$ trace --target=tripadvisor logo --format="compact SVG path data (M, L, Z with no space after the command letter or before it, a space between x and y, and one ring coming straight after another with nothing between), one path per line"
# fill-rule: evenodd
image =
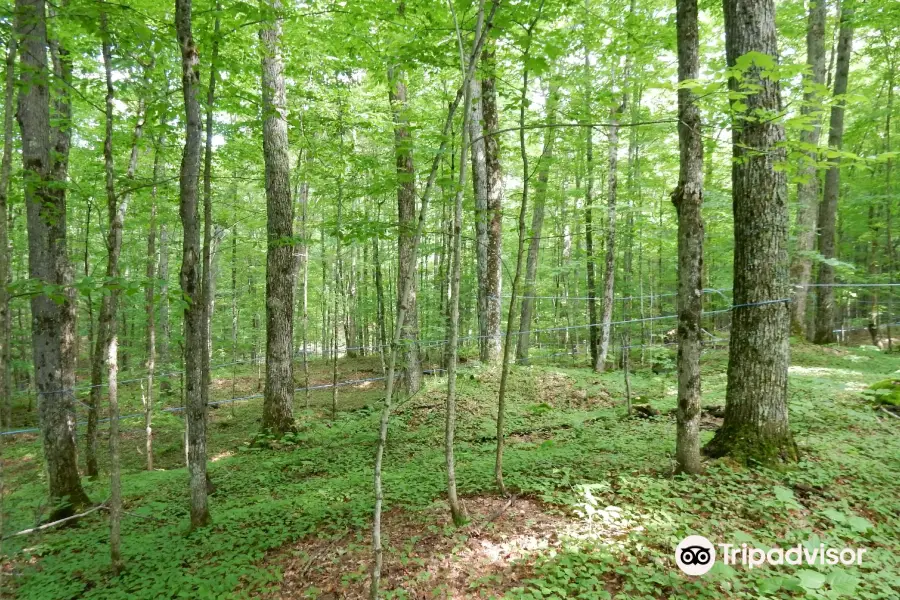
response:
M746 544L737 545L731 544L713 544L704 536L692 535L685 538L676 546L675 557L677 565L684 573L694 576L702 575L709 571L715 563L717 554L716 545L720 550L724 564L729 565L741 564L751 569L765 565L799 565L804 564L811 565L860 565L867 548L829 548L822 544L817 547L798 545L788 548L774 547L767 550L760 548L750 547Z

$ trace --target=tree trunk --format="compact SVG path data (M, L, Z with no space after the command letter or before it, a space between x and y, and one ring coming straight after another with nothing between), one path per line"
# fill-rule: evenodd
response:
M182 82L185 111L186 136L180 171L180 213L183 229L182 262L180 276L182 294L187 301L184 310L184 388L186 413L188 469L190 478L190 520L192 529L207 526L211 520L208 508L206 472L206 431L207 409L203 387L205 383L202 370L205 351L203 335L204 310L199 267L200 251L200 239L198 190L201 144L201 119L197 93L199 85L199 57L192 35L192 19L191 0L176 0L176 30L182 58Z
M159 297L160 301L159 314L159 327L161 334L160 338L158 362L164 369L168 367L170 362L169 351L169 340L171 333L169 315L169 254L168 231L164 222L160 224L159 237L159 267L158 276L160 283ZM160 393L171 393L171 381L167 375L160 380Z
M698 474L701 470L699 431L701 408L701 378L699 361L701 352L702 281L704 226L702 216L703 188L703 146L700 115L695 95L689 87L682 87L678 90L680 159L679 184L671 196L678 215L678 347L678 395L676 441L676 471L691 474ZM679 82L699 80L700 62L698 11L697 0L677 0L677 37L679 68Z
M212 167L212 150L215 94L218 75L218 60L220 33L220 5L218 1L214 5L215 15L210 64L209 83L207 89L205 123L206 121L203 175L203 236L201 278L201 298L202 310L201 335L204 351L201 357L201 374L203 378L201 388L203 406L209 405L209 389L211 382L210 366L211 362L212 342L210 331L214 298L214 278L212 262L213 244L212 191L211 187Z
M20 43L20 87L17 116L21 132L29 251L29 277L58 290L60 298L54 299L45 293L31 297L32 327L32 347L42 440L51 500L54 508L50 518L54 520L74 514L90 502L81 485L77 468L74 401L76 332L75 327L76 308L71 286L72 274L66 250L66 210L65 181L56 176L65 174L68 150L66 124L55 132L56 148L64 150L66 154L51 161L50 97L48 87L46 8L44 0L17 0L15 30ZM62 109L67 110L64 97Z
M790 272L790 279L794 286L794 295L791 307L791 330L795 335L804 336L806 332L806 306L812 267L811 253L815 249L817 216L820 184L817 166L818 151L809 150L804 153L799 174L801 180L797 186L797 199L798 205L796 231L796 244ZM827 12L827 0L817 0L809 4L807 36L807 60L811 73L804 79L808 89L804 94L804 103L800 112L812 120L811 127L800 132L800 141L813 147L818 146L821 129L821 95L818 88L824 86L826 73L824 37Z
M519 136L519 149L522 162L523 184L518 219L518 239L515 270L510 293L510 302L507 317L506 330L502 356L501 371L498 394L498 409L496 427L495 482L501 494L506 495L507 491L503 479L504 434L505 416L505 398L510 366L510 355L512 350L516 310L516 299L521 278L526 232L526 217L529 189L529 162L527 153L525 133L525 113L528 102L527 98L529 79L528 61L535 27L542 12L543 2L541 2L537 13L526 28L526 38L523 57L522 83L520 97L518 132Z
M738 102L731 100L735 113L733 127L732 191L734 214L734 306L727 377L726 412L723 424L705 450L713 457L728 455L740 462L766 463L795 461L799 455L789 427L787 404L787 375L789 359L789 317L787 303L787 190L784 170L775 168L785 163L784 125L777 119L745 119L734 105ZM777 59L774 0L724 0L727 65L732 68L738 59L751 51ZM740 80L729 78L730 91L741 93L744 84L752 86L743 99L745 115L778 114L782 111L779 82L763 75L764 66L750 66Z
M834 343L835 339L833 330L835 326L834 288L835 276L834 268L828 261L835 259L835 231L838 201L840 190L840 157L835 157L826 172L823 199L819 206L818 220L819 228L819 252L823 258L818 267L815 328L814 342L818 344ZM841 16L834 82L834 96L836 100L831 109L828 145L830 149L841 151L844 125L844 96L847 92L850 61L852 50L854 8L852 0L844 0L841 10Z
M587 295L589 338L589 348L591 365L594 370L598 370L599 333L596 297L596 269L594 255L593 221L593 128L589 125L591 114L591 102L593 91L587 38L585 38L583 73L585 88L584 92L585 154L585 194L584 209ZM585 0L585 20L589 14L589 0Z
M487 362L490 356L490 346L487 326L489 299L486 291L488 284L488 243L487 221L488 189L486 153L486 140L483 126L482 89L480 80L473 77L469 84L470 110L467 116L468 137L471 145L472 179L475 210L475 243L477 290L477 311L479 339L480 360Z
M118 345L115 316L118 308L119 292L119 263L128 197L127 192L123 193L121 198L117 198L115 190L115 177L112 141L114 92L112 74L111 44L106 13L100 12L100 25L106 90L105 107L105 135L103 148L107 202L108 229L106 242L107 254L106 282L110 287L109 292L103 295L100 318L100 329L103 334L97 337L98 347L93 359L106 365L109 408L110 490L110 550L113 575L117 575L123 567L121 552L121 516L122 506L119 443L118 372ZM133 178L137 155L137 142L141 134L143 117L139 107L130 164L128 170L129 179ZM92 393L100 388L92 386Z
M160 163L160 155L162 151L163 137L161 133L154 148L153 176L153 185L151 189L151 202L147 241L146 285L145 300L147 327L146 352L147 387L144 399L144 418L146 467L148 471L153 471L152 420L152 413L154 394L154 385L156 366L156 302L155 297L156 291L158 258L156 248L157 222L157 200Z
M416 223L416 198L415 171L413 162L412 145L406 113L407 109L407 91L404 72L396 68L391 68L388 75L390 88L389 99L392 108L394 125L396 164L398 183L398 278L397 288L409 290L405 297L398 297L398 311L402 304L406 316L400 338L404 341L405 381L409 393L416 393L421 385L421 370L418 343L418 331L416 269L416 262L410 251Z
M550 170L553 160L553 148L556 136L556 113L558 101L558 83L551 81L548 92L546 108L546 127L544 131L543 147L535 190L531 227L531 233L527 255L525 279L522 301L520 323L520 334L517 341L517 361L523 364L528 362L531 329L535 304L535 283Z
M499 129L499 121L495 75L495 51L491 48L484 51L481 60L487 74L481 81L481 95L487 176L487 268L484 294L487 301L486 316L486 349L482 359L488 363L495 363L499 360L501 352L501 342L502 246L502 221L503 175L500 162L499 137L490 133Z
M266 11L272 12L260 34L262 45L263 146L264 150L267 208L266 333L266 382L262 424L262 429L279 437L294 428L293 405L293 319L294 297L293 238L294 206L291 197L284 70L281 54L281 0L267 0Z
M8 36L5 68L3 146L2 165L0 165L0 428L11 428L11 394L10 375L11 353L11 315L9 303L9 293L7 287L11 282L9 231L8 193L11 170L13 143L13 97L15 86L15 63L17 44L17 35L11 32Z

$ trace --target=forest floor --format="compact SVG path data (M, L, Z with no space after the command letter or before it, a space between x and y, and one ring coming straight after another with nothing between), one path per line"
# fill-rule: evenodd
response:
M472 521L461 529L451 526L446 504L443 441L445 378L428 377L425 391L398 405L392 421L385 461L385 598L898 598L900 587L900 421L875 410L862 392L871 383L897 376L900 361L870 348L820 348L798 343L793 346L790 379L790 418L803 460L785 471L741 468L727 461L710 462L702 477L673 477L675 373L655 374L648 365L631 373L632 394L661 412L652 418L626 417L622 371L598 375L572 365L543 364L513 368L508 399L505 481L514 496L498 497L493 482L497 370L471 366L460 373L456 478ZM97 511L72 526L4 540L1 596L31 599L108 598L363 598L369 569L373 458L381 393L381 382L364 382L340 389L337 419L330 420L331 390L316 391L307 410L302 392L296 398L300 432L278 443L258 436L261 399L224 406L210 412L209 446L213 526L187 534L187 494L179 413L162 413L155 417L156 471L142 471L140 420L124 427L124 573L114 578L108 569L108 519ZM867 547L862 566L732 567L719 563L702 578L689 578L676 569L673 548L688 532L703 535L715 542L760 546ZM33 526L47 513L39 440L33 434L4 441L4 534ZM703 354L704 407L723 406L727 352L715 349ZM340 380L378 376L377 358L343 362ZM241 372L235 382L236 393L255 394L256 372ZM108 481L84 481L90 496L99 502L108 496ZM714 410L703 417L703 440L720 424ZM231 395L231 379L214 381L214 397ZM329 380L327 365L313 363L313 384Z

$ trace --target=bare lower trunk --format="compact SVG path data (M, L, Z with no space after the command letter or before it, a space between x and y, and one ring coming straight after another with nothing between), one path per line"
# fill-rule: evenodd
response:
M180 276L181 291L187 301L184 310L184 387L186 422L187 458L190 483L190 520L192 529L206 526L211 520L208 508L206 470L206 433L207 407L204 401L206 395L202 389L205 383L202 370L202 357L206 352L203 336L203 323L204 317L200 271L200 233L198 191L201 145L201 120L197 92L199 85L198 53L192 36L191 19L191 0L176 0L176 30L182 58L182 82L185 111L186 136L180 171L180 213L183 229L182 260Z
M785 160L784 127L779 120L744 119L742 115L777 114L782 110L779 82L762 74L762 66L750 66L740 80L730 77L729 88L738 92L745 84L753 87L742 101L747 107L741 112L734 105L732 184L735 247L732 327L727 378L725 421L705 450L714 457L727 455L743 463L794 462L799 454L789 427L787 404L787 376L789 357L789 330L787 265L787 195L785 171L778 168ZM749 51L777 57L774 0L725 0L725 10L727 62L730 68Z
M682 87L678 92L680 159L679 184L671 196L678 215L678 396L676 440L676 471L691 474L698 474L701 470L699 431L701 407L701 377L700 373L703 251L704 227L702 216L703 188L703 147L700 116L695 95L690 88ZM699 78L700 62L698 11L697 0L679 0L677 6L677 29L679 72L679 82L694 81Z
M818 344L832 343L836 340L834 335L835 321L834 291L835 273L834 266L827 261L835 258L837 206L840 192L840 157L836 157L828 168L825 178L824 195L818 212L819 236L819 252L825 260L819 263L818 269L814 342ZM849 66L852 49L854 10L852 0L845 0L841 8L841 19L834 84L834 96L838 99L831 109L828 145L831 150L841 151L844 125L844 99L848 86Z
M0 166L0 428L11 428L11 390L10 375L11 353L11 316L7 286L11 283L9 228L8 194L11 169L13 144L13 115L15 111L13 100L15 85L15 63L17 43L17 35L11 32L8 36L5 68L3 144L2 166Z
M547 99L546 114L546 125L542 152L535 191L534 206L532 215L531 232L527 256L525 280L522 302L520 324L520 333L517 344L517 361L527 364L535 302L535 283L549 177L550 169L553 159L553 150L556 134L556 111L558 99L557 85L555 81L551 81Z
M812 269L811 252L815 249L817 217L820 186L817 165L818 151L808 149L803 156L799 176L802 180L797 185L797 210L796 243L789 277L794 285L794 295L791 307L791 331L796 335L804 336L806 332L806 306ZM809 4L807 36L807 62L812 72L805 79L805 84L811 87L805 93L801 113L812 120L811 127L800 132L801 142L813 147L818 146L821 129L821 97L817 88L825 84L825 54L824 39L827 10L826 0L819 0Z
M372 564L369 594L370 600L377 600L379 596L383 551L381 536L381 521L383 500L382 477L382 467L387 438L389 422L393 406L393 397L397 352L406 315L406 307L404 303L398 302L387 369L385 400L379 423L379 433L374 466L374 487L375 504L373 514L372 534L374 559ZM481 36L476 42L473 52L468 61L468 69L455 99L451 102L442 131L442 142L433 160L431 170L423 194L417 225L412 237L411 251L413 259L417 254L427 214L428 203L437 175L439 165L447 146L446 137L450 130L454 115L464 90L474 73L475 59L479 56L498 5L494 3ZM409 291L405 286L411 286L412 280L400 278L397 293L398 299L407 295ZM479 7L479 11L483 10L483 0Z
M502 221L503 175L500 162L499 136L491 133L499 129L496 83L494 75L495 61L493 50L485 50L482 60L488 75L481 80L483 121L487 174L487 233L488 239L486 280L484 293L486 300L486 320L485 333L487 344L482 358L488 363L495 363L500 359L501 342L502 246Z
M150 220L148 228L147 245L146 284L145 301L147 324L146 357L147 387L144 397L144 418L146 467L148 471L153 470L152 420L152 413L155 389L154 384L156 369L156 288L158 259L156 249L157 221L157 184L159 180L160 158L162 142L161 135L154 149L153 182L151 193L151 199Z
M477 291L477 310L480 358L483 362L487 362L490 356L490 346L487 326L489 318L488 313L489 300L487 291L488 283L487 277L488 269L488 243L487 221L488 189L486 153L486 141L483 125L482 90L480 79L472 78L468 92L471 97L467 126L471 147L472 177L475 212L475 244ZM443 260L443 251L440 256ZM442 292L441 299L445 297Z
M611 324L614 300L615 266L616 210L618 180L617 171L619 118L625 108L626 100L619 108L611 113L611 122L608 132L609 162L607 202L607 215L605 273L602 302L600 339L596 362L594 366L596 371L601 372L605 370L611 338Z
M293 336L294 278L292 237L293 233L294 207L291 197L284 70L281 54L280 0L269 0L266 10L274 12L259 33L262 45L263 147L264 151L267 205L266 334L266 382L262 424L262 428L277 436L294 429L293 406Z
M51 160L50 96L47 84L49 73L47 61L46 8L44 0L17 0L15 30L20 42L20 89L17 114L22 140L22 156L25 186L24 195L27 212L29 277L57 290L60 297L55 299L44 293L31 298L32 328L32 347L42 441L51 500L54 506L51 519L69 516L88 504L89 500L82 488L77 468L74 401L76 332L75 327L75 301L71 284L72 274L66 251L66 212L65 175L68 152L67 122L53 132L56 139L55 149L65 151ZM57 99L57 116L68 116L68 107L65 98Z

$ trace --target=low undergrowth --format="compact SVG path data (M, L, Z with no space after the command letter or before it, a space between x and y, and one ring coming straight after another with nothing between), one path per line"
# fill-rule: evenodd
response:
M675 375L639 368L631 377L632 393L662 413L652 418L625 418L622 372L597 375L577 366L540 365L514 368L510 387L505 482L518 495L591 533L571 536L558 531L563 541L511 561L517 577L472 581L457 597L436 589L436 597L582 598L896 598L900 592L900 560L896 556L900 534L900 444L896 420L874 411L861 391L874 382L897 377L897 360L868 349L821 349L801 344L794 346L790 383L791 421L802 459L794 468L780 472L744 469L725 460L709 463L705 475L693 478L673 476ZM285 574L284 556L294 545L329 539L328 553L311 557L325 566L356 543L356 564L335 569L332 596L305 582L315 564L284 588L301 597L348 598L366 575L366 546L372 508L371 469L377 432L378 384L342 389L337 420L327 418L330 392L318 392L307 411L302 393L297 396L298 434L270 444L252 444L261 408L258 399L211 412L210 445L213 525L187 534L187 477L181 465L181 417L170 414L157 418L157 471L141 471L140 436L125 437L123 552L127 570L115 578L109 573L106 513L96 512L70 527L5 540L3 546L3 597L57 600L73 598L212 598L277 595ZM428 377L426 391L399 405L391 426L384 473L385 510L403 513L404 522L432 525L445 488L442 405L445 380ZM714 542L786 547L795 544L867 547L863 565L850 567L730 567L720 563L703 578L687 578L674 566L673 547L688 533L702 534ZM497 373L473 366L460 374L457 476L460 493L472 499L493 496L494 427ZM47 511L39 442L32 435L5 445L4 534L33 526ZM704 405L724 405L725 355L719 350L704 356ZM415 541L396 536L388 541L388 553L399 561L414 553ZM385 597L410 597L423 586L389 578ZM96 502L107 498L106 480L84 482ZM470 532L441 526L439 533L465 544Z

